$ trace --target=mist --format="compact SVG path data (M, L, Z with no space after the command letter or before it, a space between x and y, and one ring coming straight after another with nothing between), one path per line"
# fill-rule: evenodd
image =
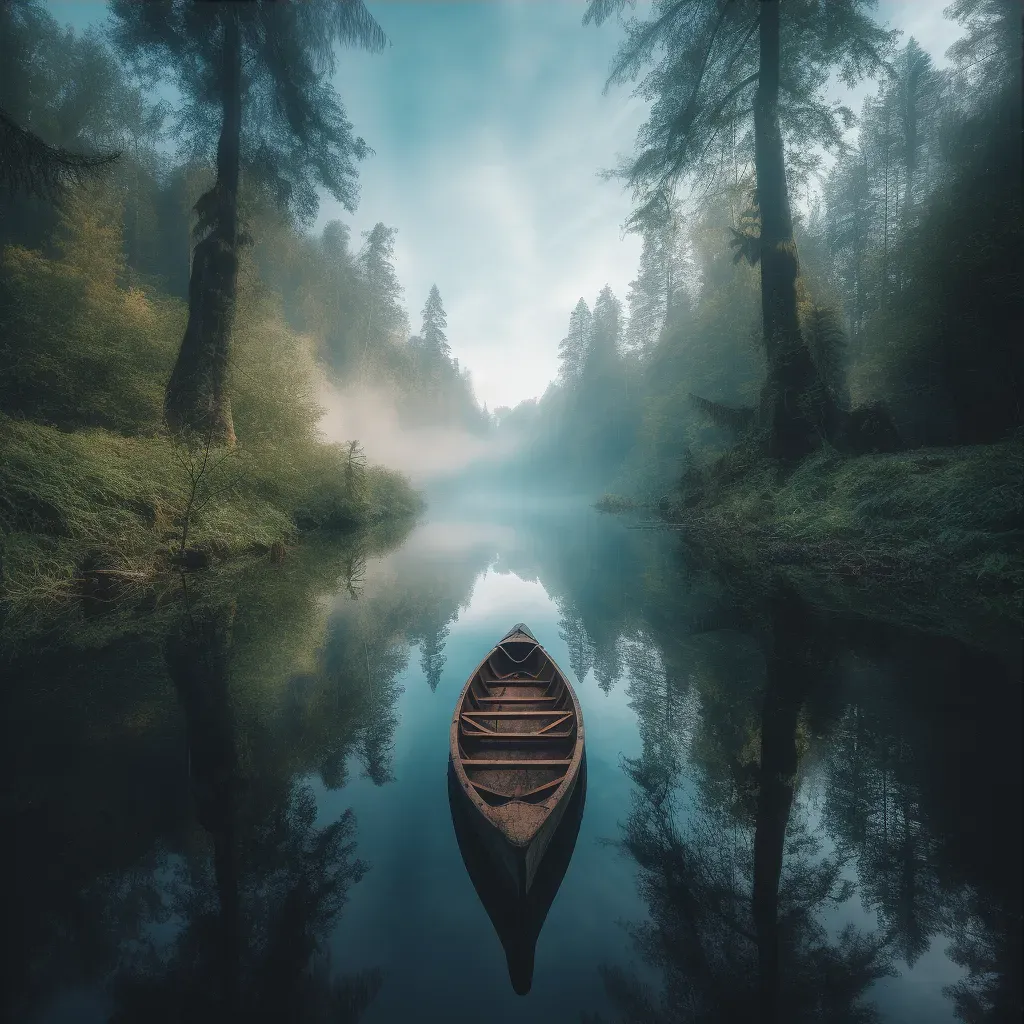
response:
M336 385L326 382L320 387L319 400L324 412L318 428L327 442L340 443L357 440L363 449L369 462L381 464L405 474L416 487L460 474L486 461L497 462L512 456L521 443L516 435L482 436L457 427L441 426L409 426L401 421L397 396L380 387L364 385Z

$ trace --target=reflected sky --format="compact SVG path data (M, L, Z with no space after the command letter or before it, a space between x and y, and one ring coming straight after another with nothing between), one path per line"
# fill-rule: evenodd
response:
M565 641L559 637L559 609L540 584L487 567L474 583L471 600L459 614L446 645L447 665L437 692L432 694L414 657L401 677L400 724L395 735L395 785L378 789L353 766L350 785L335 794L318 788L318 810L324 822L351 806L360 824L360 854L374 866L351 894L342 926L331 942L334 958L355 968L378 965L399 984L385 985L364 1019L371 1022L412 1019L443 992L453 1012L471 1015L485 1005L491 1021L564 1020L605 1005L594 966L607 961L642 967L628 952L625 933L613 922L644 916L644 906L636 892L634 868L617 850L599 841L615 837L622 808L628 805L630 784L619 768L619 757L639 754L639 733L624 687L604 695L590 674L576 687L587 727L588 785L597 798L587 804L572 860L539 937L532 991L521 998L510 989L504 952L466 873L447 812L448 727L458 694L481 657L516 621L525 621L561 666L570 664ZM449 551L462 529L432 523L410 538L409 551L421 550L427 563L438 551L427 542L436 537L441 550ZM488 537L497 551L516 535L497 526Z

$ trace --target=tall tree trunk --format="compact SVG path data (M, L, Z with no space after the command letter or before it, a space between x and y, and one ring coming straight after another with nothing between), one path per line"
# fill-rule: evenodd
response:
M770 455L786 460L797 459L813 450L825 429L827 396L820 384L813 362L801 336L797 304L798 262L785 171L783 142L779 117L780 33L779 0L761 0L759 30L760 54L759 76L754 108L756 189L761 222L760 251L762 318L769 375L762 396L762 417L770 432Z
M227 382L231 331L236 301L238 261L238 194L242 111L240 27L234 5L226 4L222 11L223 39L220 83L222 107L222 123L217 152L217 177L213 189L196 204L212 203L212 230L195 246L189 284L189 318L179 354L165 393L165 420L172 431L210 436L216 443L234 444L235 440Z
M900 276L900 294L906 287L906 274L909 261L908 250L913 211L913 186L918 144L916 96L912 94L908 100L904 122L905 174L903 207L902 214L902 246Z

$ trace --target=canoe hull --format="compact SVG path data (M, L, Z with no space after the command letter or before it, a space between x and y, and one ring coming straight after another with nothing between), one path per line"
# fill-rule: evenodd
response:
M570 863L582 820L586 789L586 763L584 758L573 793L566 804L564 813L539 864L533 883L528 892L513 887L513 881L504 864L496 861L491 848L484 844L478 826L479 814L465 797L454 771L450 769L448 775L449 799L456 839L471 881L502 945L512 986L519 995L526 995L532 986L536 945L545 920Z
M550 656L524 624L517 624L488 654L469 677L458 699L451 723L449 769L470 810L474 829L493 862L501 868L513 892L527 893L533 885L539 867L575 791L584 754L584 733L581 707L571 684Z
M502 872L510 891L525 896L532 887L539 868L579 783L579 772L575 773L563 796L555 806L531 841L525 846L511 843L491 820L481 813L467 794L467 784L459 780L453 759L449 758L449 771L455 782L466 812L467 821L487 851L491 860Z

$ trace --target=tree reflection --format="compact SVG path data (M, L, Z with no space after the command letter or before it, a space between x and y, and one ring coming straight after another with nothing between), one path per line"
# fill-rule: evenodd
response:
M633 933L646 959L666 981L657 995L620 971L605 971L606 988L625 1020L874 1018L887 997L867 990L882 973L912 969L930 948L937 958L928 971L966 970L964 979L947 986L937 977L929 994L945 993L960 1019L973 1022L1019 1019L1021 1012L1020 670L1004 654L1004 627L956 625L956 637L917 632L908 624L937 622L926 607L902 607L900 596L790 573L784 586L768 573L721 566L688 550L681 559L656 532L626 530L609 520L583 528L539 525L514 560L520 575L538 578L557 602L570 666L580 681L591 671L606 693L622 678L639 726L642 755L625 765L638 794L624 833L624 848L638 863L652 922ZM828 932L829 922L857 912L856 902L867 914L866 934Z
M581 685L593 666L595 653L594 644L587 631L581 616L570 606L562 610L559 622L559 636L568 647L570 668Z
M831 736L825 762L829 768L826 787L825 823L840 848L856 858L863 904L877 910L892 935L896 953L911 967L927 949L932 937L945 926L945 898L937 872L937 842L921 820L917 782L907 741L901 735L891 736L889 728L869 709L852 704Z
M924 651L910 648L894 629L861 630L857 641L862 655L852 664L850 701L832 736L825 761L828 768L824 820L837 846L856 858L863 905L876 912L900 956L910 965L936 940L949 939L947 955L967 976L944 989L959 1019L970 1023L1019 1019L1021 1013L1021 881L1019 867L1021 806L1019 674L989 654L948 639L932 639Z
M732 778L732 799L722 799L724 787L715 772L686 800L680 747L656 738L672 732L648 720L642 757L625 765L637 788L632 812L625 824L622 846L640 867L640 890L650 912L650 922L631 929L635 943L645 960L664 974L664 990L658 997L620 970L604 969L605 986L623 1021L869 1021L877 1015L862 999L869 984L892 969L884 938L863 936L850 927L831 937L819 920L825 906L848 899L851 885L841 879L842 859L823 853L819 838L809 830L805 813L793 811L805 742L801 735L802 716L809 693L827 658L827 650L812 642L816 632L805 607L790 593L778 592L755 615L766 678L759 712L755 717L756 766L751 766L739 742L726 755ZM716 710L705 691L703 712L711 720Z
M339 916L350 886L361 878L367 867L355 857L355 821L351 811L319 828L313 791L272 770L280 763L262 730L240 727L238 704L231 691L231 655L235 602L194 605L186 591L182 618L163 646L167 669L177 691L186 723L191 784L197 818L212 844L212 861L200 851L167 861L159 888L171 919L181 924L172 940L163 946L151 941L124 962L114 988L117 1021L251 1020L356 1021L376 993L381 977L373 972L335 979L324 951L324 938Z
M445 643L450 633L449 627L445 624L427 632L421 643L421 657L420 666L432 693L436 691L438 687L446 660L444 653Z

